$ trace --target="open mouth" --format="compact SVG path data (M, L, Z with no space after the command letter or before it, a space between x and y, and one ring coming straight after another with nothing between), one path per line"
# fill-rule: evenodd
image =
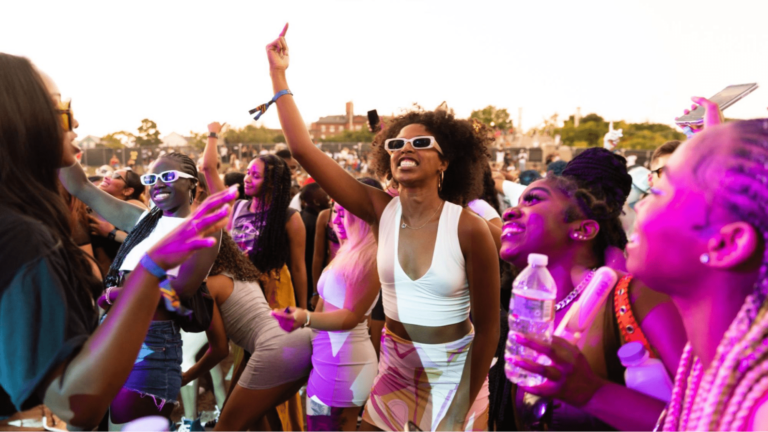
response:
M502 238L504 238L522 233L525 231L525 226L517 222L509 222L504 225L502 232Z
M169 191L165 190L158 190L153 193L153 200L155 203L164 201L170 198L171 194Z
M418 166L418 162L416 160L409 158L401 158L398 164L398 168L402 169L406 169L411 168Z

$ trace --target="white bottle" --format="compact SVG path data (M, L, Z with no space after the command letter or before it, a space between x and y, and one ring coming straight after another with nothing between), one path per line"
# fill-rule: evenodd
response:
M538 374L534 374L511 364L511 356L517 356L543 364L547 365L551 364L550 359L529 348L519 345L514 338L515 333L520 334L529 339L537 340L546 344L551 343L554 326L554 306L557 290L554 280L546 267L548 263L548 256L539 254L529 254L528 259L528 265L513 282L508 319L509 323L509 332L506 344L505 357L506 361L505 374L512 383L528 386L534 386L543 383L545 379Z
M670 402L673 385L670 377L664 365L660 360L651 358L648 352L641 342L629 342L621 347L618 351L618 355L621 362L626 368L625 375L625 382L627 387L635 390L647 395L666 402Z

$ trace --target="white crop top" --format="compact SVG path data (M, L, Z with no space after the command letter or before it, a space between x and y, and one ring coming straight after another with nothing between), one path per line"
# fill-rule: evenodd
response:
M325 303L332 305L336 310L344 308L347 290L345 281L341 272L334 270L332 262L322 273L317 285L318 293ZM378 294L366 313L366 316L370 315L378 300Z
M382 214L379 226L378 253L378 270L381 283L385 316L406 324L435 327L459 323L466 320L470 312L470 298L464 258L461 249L458 236L458 224L463 209L459 206L446 201L440 216L436 240L430 268L422 277L414 281L401 268L398 257L398 251L402 208L399 197L394 197Z
M161 216L154 230L143 240L134 246L126 256L119 270L124 270L133 271L139 263L142 256L159 241L183 222L185 218ZM179 266L165 272L174 277L178 276ZM137 224L150 213L146 210L140 217Z

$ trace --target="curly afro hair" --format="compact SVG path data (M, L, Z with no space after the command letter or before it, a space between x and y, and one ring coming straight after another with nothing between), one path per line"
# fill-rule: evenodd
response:
M444 152L441 158L449 162L439 194L441 199L463 206L482 194L484 166L488 163L490 155L487 147L494 142L487 127L479 123L455 118L453 114L445 110L429 111L418 109L402 115L388 122L386 128L377 134L374 139L371 159L377 174L383 178L392 179L390 156L383 146L385 140L396 137L403 128L411 124L420 124L430 131Z

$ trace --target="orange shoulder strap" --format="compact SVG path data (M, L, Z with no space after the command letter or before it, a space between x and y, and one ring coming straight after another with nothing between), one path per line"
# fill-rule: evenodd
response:
M621 344L623 345L629 342L638 342L642 343L653 359L658 357L645 336L641 328L634 317L629 299L628 292L629 285L633 277L632 275L625 275L618 283L614 291L614 310L621 336Z

